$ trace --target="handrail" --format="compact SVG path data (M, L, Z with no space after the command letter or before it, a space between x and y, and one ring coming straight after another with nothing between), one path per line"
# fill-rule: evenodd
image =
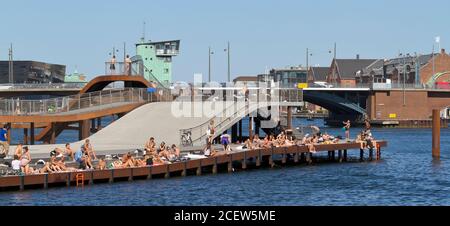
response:
M17 99L0 100L0 114L5 115L32 115L55 114L90 108L92 107L108 105L119 103L137 103L144 102L167 101L171 101L170 93L165 92L158 89L153 93L149 93L146 88L128 88L124 89L104 90L84 94L80 94L63 97L54 98L42 100L15 100Z
M257 104L252 106L252 107L257 106L261 107L262 102L258 102L258 95L250 95L248 100L244 102L234 102L231 106L227 107L220 112L215 115L209 120L197 126L185 129L180 129L179 134L180 132L181 145L192 145L206 137L206 129L212 119L218 124L214 126L216 131L218 132L226 126L231 121L236 118L237 115L242 115L242 111L245 114L251 113L252 109L250 104ZM298 102L296 103L303 101L303 96L299 97L299 95L302 91L298 89L286 88L280 88L281 95L276 95L275 98L279 98L275 101L284 102L292 102L290 103ZM191 142L187 144L183 142L184 134L189 134L191 138ZM231 107L234 109L232 116L218 117L222 115L226 115L226 112L230 112ZM234 110L236 107L239 107L238 103L245 104L238 109ZM274 97L268 96L271 100ZM216 136L219 134L216 132ZM247 113L245 111L250 111ZM256 98L256 101L253 99ZM293 92L295 92L293 96ZM218 123L218 119L220 120Z
M0 88L1 87L7 88L4 90L10 90L31 89L80 89L84 87L87 83L80 83L76 82L78 83L32 83L12 84L10 83L0 84Z

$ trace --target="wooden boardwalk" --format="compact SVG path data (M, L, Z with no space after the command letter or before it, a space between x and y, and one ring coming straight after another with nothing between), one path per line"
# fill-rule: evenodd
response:
M219 169L225 169L229 172L233 172L233 164L240 165L241 169L246 169L250 159L255 160L256 167L266 164L273 166L276 157L281 157L281 164L287 163L287 155L293 156L293 162L298 163L302 162L311 163L313 154L309 152L307 146L290 146L288 147L280 147L265 149L248 150L201 159L191 160L169 164L153 166L128 168L71 172L44 174L20 176L12 176L0 177L0 190L23 190L29 188L47 188L50 186L71 186L78 183L87 184L120 181L126 180L131 181L137 179L150 179L153 177L163 177L168 178L175 175L186 176L189 174L200 175L206 171L215 174L219 172ZM359 150L359 156L360 160L364 160L364 151L360 149L360 143L340 143L338 144L325 144L315 145L317 153L322 152L328 152L328 158L342 162L348 161L348 150ZM381 156L381 147L387 147L387 141L377 141L377 149L368 151L368 160L379 160ZM77 181L77 177L82 178L82 181Z

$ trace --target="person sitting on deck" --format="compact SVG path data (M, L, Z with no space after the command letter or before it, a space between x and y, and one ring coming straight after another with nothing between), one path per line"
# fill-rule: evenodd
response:
M358 134L355 140L356 143L360 143L360 149L363 150L365 148L366 144L366 140L365 140L363 132L362 132Z
M271 147L271 143L270 140L269 135L266 135L261 144L261 148L269 148Z
M59 166L59 165L58 163L57 165L56 156L52 155L54 156L51 156L49 163L50 163L50 169L54 172L59 172L64 170Z
M83 145L89 156L89 157L93 157L95 161L97 158L95 152L89 139L86 139L84 144Z
M61 170L62 171L70 171L72 168L66 166L65 161L64 155L60 154L55 157L55 163Z
M73 161L75 160L74 155L75 154L74 150L71 149L70 144L71 143L66 143L65 146L65 155L71 158L72 162Z
M252 147L255 148L260 148L261 146L262 141L260 140L259 135L260 134L256 134L253 136Z
M102 158L101 160L100 158L97 166L96 169L99 170L105 170L106 168L106 161Z
M203 151L203 154L208 157L211 155L212 148L212 144L211 140L208 139L208 141Z
M316 149L314 145L317 141L317 138L315 136L311 137L312 136L306 136L305 139L306 137L305 141L305 145L308 147L308 151L312 153L316 153Z
M376 141L372 135L373 134L369 131L371 130L365 130L365 137L366 143L368 148L371 149L375 148L377 145L376 146Z
M13 170L17 173L21 172L20 160L18 159L21 158L17 155L14 155L14 159L11 163L11 166Z
M181 158L180 148L179 148L174 144L172 144L172 151L176 158L179 159Z
M21 163L20 165L21 167L22 173L23 171L26 175L29 171L29 163L31 160L31 156L29 152L29 150L27 146L23 147L23 149L24 151L20 159Z
M162 143L161 141L159 148L157 149L157 153L155 154L159 154L160 152L165 150L166 149L166 145L164 141Z
M165 149L160 151L158 155L160 157L163 159L169 160L170 158L170 149L167 145L167 147L165 147Z
M151 155L155 154L156 150L155 145L156 147L156 144L154 140L154 137L150 137L148 141L146 143L144 147L145 153L145 155Z
M253 142L250 138L248 139L244 142L244 146L241 148L246 149L252 150L253 148Z
M133 167L134 167L134 158L132 156L131 152L127 152L129 153L123 155L122 158L122 168Z
M19 159L20 159L23 153L23 147L21 143L19 143L16 148L14 154L15 155L17 155Z

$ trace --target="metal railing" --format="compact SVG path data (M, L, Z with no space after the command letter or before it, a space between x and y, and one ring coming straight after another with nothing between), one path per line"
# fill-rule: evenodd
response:
M430 90L448 90L450 89L444 87L440 87L435 85L420 84L406 83L405 84L401 83L393 82L395 83L365 83L347 84L331 83L322 85L309 83L307 88L319 88L324 89L331 88L329 89L338 88L346 88L351 89L355 88L360 88L376 90L399 89L407 89Z
M139 76L143 76L143 72L144 68L142 63L137 61L134 61L130 63L120 62L113 63L109 62L105 62L105 75L122 75Z
M192 146L195 144L200 144L206 141L207 135L206 133L211 121L214 120L215 136L217 136L223 131L236 122L236 120L250 113L259 108L268 106L273 104L286 103L299 103L303 101L303 93L301 89L289 88L277 88L273 89L268 89L267 92L250 92L247 97L243 96L240 102L235 100L239 97L234 96L232 104L221 111L205 122L197 126L179 130L180 140L180 144L183 146ZM208 96L207 101L214 101L214 98L226 100L226 96L214 95L215 96ZM201 92L197 92L197 96L198 100L206 101L201 96ZM279 92L271 93L271 90ZM264 94L264 98L260 96ZM231 115L227 115L231 112ZM226 95L226 93L222 94ZM185 138L189 137L189 139Z
M94 107L112 105L122 103L136 103L151 102L172 101L172 95L168 92L157 88L154 92L150 92L145 88L128 88L126 89L113 89L69 96L42 100L28 100L10 99L0 100L0 115L15 115L19 116L34 115L39 115L58 114L82 110L88 110Z
M14 84L10 84L6 83L8 84L0 84L0 90L5 90L3 89L10 90L21 90L40 89L81 89L88 83L30 83Z

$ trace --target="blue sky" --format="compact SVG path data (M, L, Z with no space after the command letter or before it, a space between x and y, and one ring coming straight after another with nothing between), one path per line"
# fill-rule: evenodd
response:
M420 53L430 53L434 42L434 37L441 36L442 48L447 47L450 39L450 1L379 0L367 1L346 0L334 1L319 0L311 1L267 0L235 0L213 1L201 0L143 1L137 0L129 1L101 0L53 1L48 0L36 1L15 0L3 2L0 11L0 60L6 60L9 43L13 42L16 60L35 60L67 65L67 73L72 72L77 67L78 71L86 73L90 78L104 73L104 64L113 46L122 48L123 42L127 42L127 49L131 55L135 54L134 45L142 35L143 20L147 23L146 39L155 41L169 39L181 39L181 54L175 58L173 71L175 80L192 80L193 73L202 73L207 77L208 67L208 46L212 47L215 53L212 58L212 79L218 81L225 80L227 71L226 46L228 40L231 44L231 54L232 76L262 74L267 68L282 67L306 63L305 49L310 48L313 55L310 59L310 64L314 65L329 66L332 56L328 51L333 48L333 43L337 42L337 58L354 58L358 53L363 58L386 58L395 57L399 52Z

